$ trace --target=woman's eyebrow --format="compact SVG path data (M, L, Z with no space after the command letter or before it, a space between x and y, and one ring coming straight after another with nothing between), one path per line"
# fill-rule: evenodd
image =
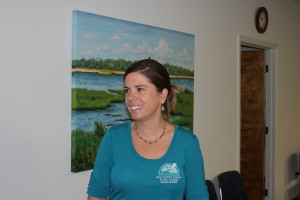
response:
M137 85L134 87L147 87L147 86L142 84L141 85Z
M142 84L137 85L133 86L136 88L140 87L144 87L147 88L147 86ZM124 85L124 89L129 88L128 86Z

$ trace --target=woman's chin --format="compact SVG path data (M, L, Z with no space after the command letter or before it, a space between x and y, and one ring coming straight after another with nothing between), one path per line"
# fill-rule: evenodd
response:
M132 116L131 115L131 119L135 121L139 121L141 118L140 117Z

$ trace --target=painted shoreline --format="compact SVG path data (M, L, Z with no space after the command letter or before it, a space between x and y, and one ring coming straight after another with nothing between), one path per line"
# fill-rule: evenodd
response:
M109 75L110 74L120 74L122 75L126 72L122 71L111 70L97 69L81 68L72 68L72 72L81 72L96 73ZM185 78L194 79L194 76L188 76L174 75L170 75L170 78Z

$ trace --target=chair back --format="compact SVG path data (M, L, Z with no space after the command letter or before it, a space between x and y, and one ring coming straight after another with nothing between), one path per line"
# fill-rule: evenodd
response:
M237 171L226 171L228 172L224 172L218 175L218 179L220 190L220 194L221 200L245 200L246 198L246 196L242 179L240 173Z
M206 183L209 195L209 200L218 200L216 192L215 187L212 181L208 180L206 180Z

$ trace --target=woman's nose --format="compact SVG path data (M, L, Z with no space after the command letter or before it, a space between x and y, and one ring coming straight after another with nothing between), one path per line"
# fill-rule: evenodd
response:
M130 100L128 101L132 101L136 100L136 93L132 91L128 92L126 95L126 99Z

